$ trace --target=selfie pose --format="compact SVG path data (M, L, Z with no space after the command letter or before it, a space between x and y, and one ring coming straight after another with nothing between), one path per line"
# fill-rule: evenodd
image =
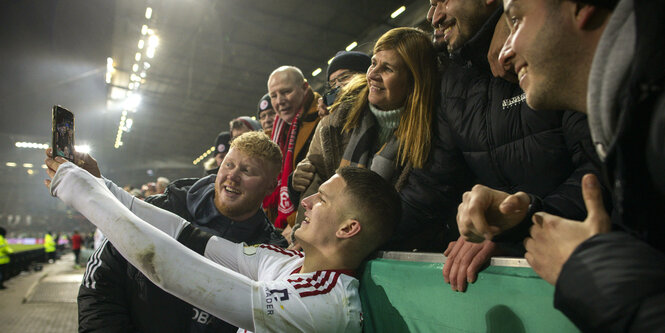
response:
M234 243L199 230L180 217L136 199L109 181L98 177L59 157L47 158L48 174L53 179L44 181L53 194L80 212L101 229L122 255L158 286L180 298L244 330L276 332L361 332L362 318L357 280L354 271L367 256L389 238L393 226L400 214L399 197L389 184L376 174L366 169L344 168L320 187L319 192L303 200L307 216L301 228L296 231L296 237L307 253L283 250L270 245L250 246ZM180 243L192 244L193 251Z

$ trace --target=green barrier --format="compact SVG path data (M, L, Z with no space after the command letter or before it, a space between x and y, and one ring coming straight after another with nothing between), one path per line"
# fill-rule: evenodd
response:
M468 287L465 293L451 291L450 285L444 283L442 272L442 262L444 257L440 255L441 259L438 263L394 260L382 258L371 260L364 267L361 278L360 293L363 308L364 332L508 332L512 333L527 332L580 332L562 313L553 308L553 298L554 288L536 275L530 267L509 267L492 265L480 273L476 282Z

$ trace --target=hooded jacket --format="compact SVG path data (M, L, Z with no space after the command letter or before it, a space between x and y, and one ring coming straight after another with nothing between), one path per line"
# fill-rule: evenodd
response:
M604 170L609 184L613 184L613 194L615 209L612 220L617 231L592 237L578 246L563 266L556 284L554 305L584 331L595 332L649 332L662 331L665 326L665 184L665 63L665 1L623 0L618 4L607 25L598 45L590 74L588 97L589 122L598 152L604 161Z
M79 324L79 332L101 331L108 332L236 332L237 328L216 318L169 294L153 284L138 270L126 261L112 245L106 241L90 258L78 296ZM202 230L235 242L244 242L250 244L266 243L286 247L286 241L274 228L260 209L247 221L237 222L229 219L220 213L214 205L214 183L216 174L199 179L190 178L177 180L169 185L164 193L146 198L147 202L176 214L190 222ZM204 250L186 242L181 242L201 255Z

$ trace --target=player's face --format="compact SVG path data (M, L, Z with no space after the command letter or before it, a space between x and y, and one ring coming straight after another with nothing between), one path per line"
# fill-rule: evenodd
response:
M269 79L268 86L269 94L271 101L273 107L281 119L290 124L296 114L303 104L305 95L307 91L308 85L306 82L299 84L288 74L284 72L277 72Z
M575 25L570 17L565 14L565 4L559 4L545 0L506 0L504 4L511 32L501 52L501 61L513 57L514 69L517 74L520 86L525 92L528 105L535 109L559 109L565 101L570 78L576 76L575 68L571 62L575 61L576 49L574 45L575 33L569 29Z
M315 246L322 246L336 241L336 234L343 217L342 211L346 205L346 196L344 192L346 184L342 177L336 174L320 186L318 192L302 200L302 204L305 209L305 218L302 223L301 227L296 230L295 235L301 245L307 244Z
M275 184L275 180L271 175L270 169L262 159L247 154L240 150L232 148L226 155L219 169L215 182L215 196L214 201L215 205L220 212L231 219L238 220L244 220L250 217L257 212L265 196L272 192Z

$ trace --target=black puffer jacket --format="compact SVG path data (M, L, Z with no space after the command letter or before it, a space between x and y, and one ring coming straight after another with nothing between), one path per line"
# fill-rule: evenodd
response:
M432 161L423 170L414 170L403 193L404 200L412 206L411 211L420 210L420 218L429 219L439 216L447 217L451 227L451 232L458 232L454 218L461 196L454 198L441 196L441 188L472 183L470 177L477 183L509 193L523 191L531 195L534 211L541 210L564 217L581 220L586 216L580 185L581 177L587 173L598 173L598 162L591 142L585 115L570 111L535 111L527 106L524 93L519 86L492 75L486 58L493 32L502 12L498 9L475 36L462 47L442 75L440 108L437 112L432 158L439 160ZM528 215L521 227L497 239L501 240L516 240L524 237L531 223ZM453 205L446 200L455 200ZM468 168L465 172L461 164Z
M101 247L91 256L78 296L79 332L236 332L238 329L175 297L156 286L139 271L125 260L112 244L105 241ZM199 229L235 242L245 242L249 244L266 243L286 247L286 242L267 219L261 209L249 220L238 223L227 218L217 211L213 204L215 174L199 179L181 179L169 184L164 194L151 196L145 200L156 206L172 212L189 221ZM204 249L193 248L188 244L183 244L202 254Z
M605 165L609 181L613 186L616 210L612 217L620 232L596 235L578 246L564 265L557 281L555 292L555 307L560 310L585 332L661 332L665 327L665 213L665 65L665 2L648 0L621 0L606 28L594 60L594 67L605 61L599 72L609 74L599 80L590 79L590 90L596 86L604 86L607 80L620 80L621 84L616 91L608 91L598 97L607 104L589 111L595 117L617 120L615 126L606 127L610 131L607 143ZM614 70L623 67L616 63L616 55L626 53L625 49L635 50L626 73ZM595 127L595 138L602 138L600 127ZM629 43L626 37L630 37L634 44ZM632 30L635 35L627 36Z

